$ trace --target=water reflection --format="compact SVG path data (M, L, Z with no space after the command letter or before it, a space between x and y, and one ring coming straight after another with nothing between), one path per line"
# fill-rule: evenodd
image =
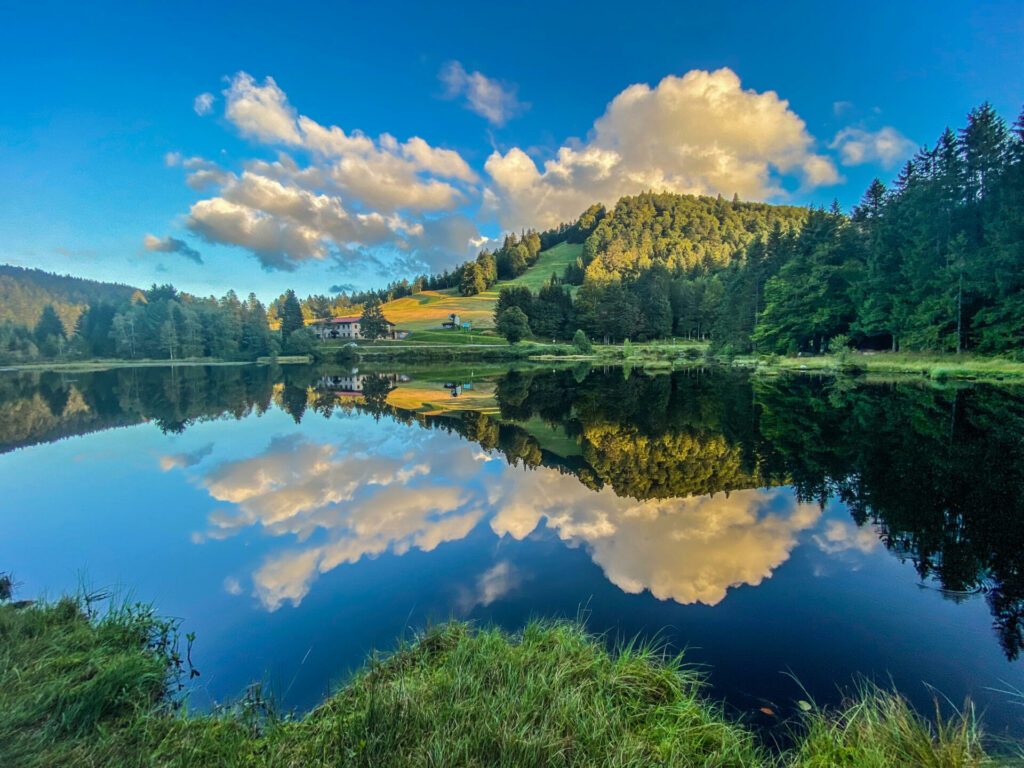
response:
M379 440L353 440L344 445L314 443L297 434L274 439L260 455L215 466L196 478L215 500L232 504L212 514L204 539L224 539L251 525L299 544L270 557L252 574L255 593L265 607L273 611L287 601L299 605L317 574L387 552L400 555L413 548L429 552L442 543L463 538L487 515L494 534L522 540L543 524L571 545L583 545L611 582L627 593L651 592L656 598L713 605L722 600L730 587L758 584L789 556L799 532L813 527L822 513L817 505L798 503L789 490L744 490L728 494L642 501L618 496L610 486L595 490L579 483L574 476L549 470L510 470L491 476L485 485L469 483L487 454L428 435L417 440L415 449L389 456ZM492 594L498 573L485 577L482 592ZM477 604L490 604L494 596L477 599ZM319 533L315 543L302 545Z
M158 470L181 475L205 494L213 508L194 540L211 545L255 531L275 544L244 571L227 577L223 588L233 594L252 592L269 611L303 602L323 573L387 553L425 552L488 530L495 541L522 541L546 531L585 553L619 589L684 604L720 605L734 588L769 580L804 539L832 558L862 557L883 548L914 565L922 582L951 597L984 593L1003 652L1015 660L1024 646L1024 399L1016 390L857 383L803 378L751 379L741 374L697 372L650 376L638 371L576 369L483 376L375 373L327 368L228 367L0 377L0 451L150 420L171 435L216 417L243 419L276 406L290 416L296 431L262 436L241 453L219 456L215 441L155 457ZM500 557L462 588L462 609L493 604L521 587L526 576ZM375 426L344 429L344 440L307 435L305 418L372 419ZM821 517L828 503L842 503L846 519Z

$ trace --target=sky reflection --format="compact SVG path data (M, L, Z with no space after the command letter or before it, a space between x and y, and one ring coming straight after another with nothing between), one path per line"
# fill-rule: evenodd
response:
M573 476L543 467L514 467L467 441L444 434L375 421L371 429L367 415L349 414L331 420L343 426L344 438L324 442L299 432L274 436L258 454L196 468L209 449L160 457L161 468L180 468L219 505L208 517L208 527L196 536L197 541L226 539L252 528L281 542L251 573L252 592L267 611L302 603L320 574L387 552L399 556L414 548L428 553L443 543L463 539L484 519L496 536L522 540L542 526L552 530L569 546L583 546L608 579L627 594L648 591L660 600L715 605L734 587L759 584L788 559L802 532L816 528L822 513L817 505L798 503L790 489L754 489L677 499L639 501L617 496L610 486L594 492ZM489 605L514 581L500 563L481 577L470 604ZM838 551L849 534L831 524L817 538Z

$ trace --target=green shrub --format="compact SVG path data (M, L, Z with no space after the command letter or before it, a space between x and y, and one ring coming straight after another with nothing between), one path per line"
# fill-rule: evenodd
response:
M590 354L593 350L593 346L586 334L582 329L577 329L573 337L572 342L575 351L581 354Z

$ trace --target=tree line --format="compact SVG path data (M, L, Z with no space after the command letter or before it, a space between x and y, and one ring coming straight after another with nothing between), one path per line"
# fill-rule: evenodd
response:
M598 212L599 221L584 242L582 259L533 297L515 288L499 299L495 324L517 337L570 338L577 329L604 341L641 340L678 336L711 340L715 348L726 353L818 353L842 347L1021 354L1024 343L1024 113L1010 128L988 103L970 112L964 129L944 131L934 146L921 148L888 188L877 178L849 216L837 207L804 209L695 196L649 193L621 199L611 213ZM566 300L567 284L581 284L573 300ZM503 319L501 314L512 307L520 310Z
M119 304L102 301L89 303L69 331L53 306L47 304L34 328L8 321L0 324L0 359L9 362L29 362L39 358L78 359L94 358L169 359L211 357L229 360L247 359L276 354L284 348L279 335L271 332L265 307L252 293L243 301L231 290L220 299L197 297L178 291L171 285L153 286L145 291L136 291L129 300Z
M812 211L803 228L753 243L742 260L724 274L725 299L714 333L717 345L738 351L813 352L850 345L862 348L1021 354L1024 343L1024 114L1011 129L987 103L969 113L965 127L956 132L947 128L932 148L924 147L903 167L889 188L876 178L848 218L835 209Z

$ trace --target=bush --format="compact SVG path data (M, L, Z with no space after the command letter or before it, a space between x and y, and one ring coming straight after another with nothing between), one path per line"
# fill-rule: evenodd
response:
M828 345L828 350L835 358L840 368L850 367L852 354L851 344L851 340L849 336L845 334L838 334L830 338Z
M510 344L514 344L532 335L527 316L519 307L513 306L504 310L497 316L496 329Z
M314 357L318 357L317 348L317 340L313 332L308 329L303 328L291 332L285 341L283 351L284 355L309 355Z
M573 337L572 342L575 351L581 354L590 354L593 350L593 346L586 334L582 329L577 329Z

